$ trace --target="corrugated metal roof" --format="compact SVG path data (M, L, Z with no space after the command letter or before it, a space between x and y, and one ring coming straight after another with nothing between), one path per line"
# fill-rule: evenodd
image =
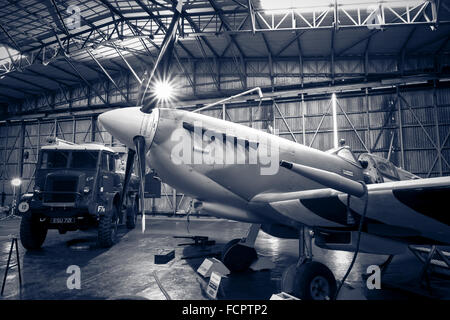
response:
M4 63L0 68L0 92L2 101L8 97L22 99L43 90L58 91L61 84L69 86L83 82L79 75L64 59L62 48L69 49L66 54L82 77L89 81L96 81L102 72L87 52L87 48L113 74L125 70L126 66L117 53L115 45L133 66L152 63L158 52L164 36L164 27L169 25L172 12L166 9L171 1L139 0L84 0L76 1L54 0L1 0L0 5L0 42L23 53L22 62ZM187 2L184 7L191 20L184 18L176 51L180 58L234 58L241 54L247 58L267 58L269 53L275 57L297 57L299 53L299 44L304 58L329 58L333 52L337 56L364 55L367 49L369 55L382 54L398 55L402 49L419 53L433 53L449 49L450 24L442 23L434 32L426 22L427 16L420 17L420 24L402 24L384 29L371 29L364 27L348 27L352 22L348 15L355 15L354 9L339 13L339 23L344 26L336 30L331 26L334 18L332 10L323 15L310 12L293 13L294 20L289 16L278 15L272 16L261 11L255 15L256 27L266 31L250 32L252 27L246 0L193 0ZM80 12L80 28L71 29L71 17L70 4ZM450 9L442 4L439 13L439 21L450 20ZM399 20L392 11L385 10L386 21ZM293 23L305 30L274 30L288 27ZM307 23L313 23L315 17L317 26L309 29ZM239 49L230 44L230 37L236 42ZM219 13L215 12L212 4L221 9ZM227 23L235 31L227 32ZM259 1L254 0L255 7L259 9ZM420 13L418 8L410 14ZM35 61L28 66L30 60Z

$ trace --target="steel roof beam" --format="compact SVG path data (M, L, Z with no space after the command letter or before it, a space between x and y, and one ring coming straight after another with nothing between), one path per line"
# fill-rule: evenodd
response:
M22 94L31 95L36 95L39 91L34 90L30 89L26 89L18 87L13 87L13 86L2 83L1 82L1 87L18 92Z
M241 76L241 81L243 88L246 88L245 69L245 61L244 59L245 57L242 50L238 44L236 40L233 35L226 33L225 32L225 36L228 38L230 43L233 43L237 50L239 55L240 61L240 67L238 64L238 69ZM226 29L231 32L232 28L230 24L227 19L222 12L222 10L218 7L216 2L214 1L216 0L209 0L210 3L213 8L218 15ZM224 52L223 55L226 51L226 48Z
M167 32L168 28L166 26L161 20L161 19L156 16L141 0L134 0L149 16L149 17L157 23L160 28L164 30L164 32ZM179 41L177 41L178 45L192 58L195 56ZM103 1L105 0L101 0L99 1ZM170 10L172 10L171 7ZM185 12L185 10L182 11Z
M5 28L0 24L0 29L5 33L8 38L12 43L14 48L18 51L20 52L22 51L19 45L18 44Z
M111 76L98 60L95 57L90 51L91 50L87 49L87 52L89 55L101 69L110 81L119 92L125 99L129 104L129 102L128 97L125 95L121 89L114 80Z
M70 65L70 66L78 75L77 77L83 81L87 86L95 92L95 93L105 105L109 105L109 104L103 97L99 91L86 79L83 76L79 71L67 57L65 57L66 62Z
M23 79L19 77L15 76L10 73L9 73L6 75L16 80L27 84L34 87L38 88L47 92L52 90L52 88L45 87L41 85L34 83L25 79Z
M26 72L31 73L30 76L34 76L44 78L55 83L68 87L71 85L66 83L63 81L68 81L75 82L77 81L65 80L54 77L50 77L41 73L28 69L27 68ZM24 74L26 74L25 72Z

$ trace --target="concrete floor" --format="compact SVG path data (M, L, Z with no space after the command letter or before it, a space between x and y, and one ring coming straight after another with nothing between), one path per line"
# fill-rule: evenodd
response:
M207 299L203 289L206 283L195 271L205 258L182 259L182 257L205 255L212 256L220 251L224 244L234 238L245 236L249 225L225 220L191 218L188 231L186 219L147 217L147 231L142 235L139 224L134 231L128 231L124 226L120 227L120 241L110 249L103 249L96 247L96 231L82 232L71 232L60 236L57 231L50 230L42 250L37 252L26 252L19 242L19 250L22 269L23 286L19 292L17 268L10 269L3 299L119 299L123 298L146 299L167 299L156 281L155 276L171 299ZM256 244L259 255L268 256L277 266L271 270L230 275L222 280L220 291L220 299L269 299L272 294L280 292L280 280L284 269L289 265L296 262L298 250L298 241L279 239L260 232ZM419 290L419 294L391 288L390 282L413 285L421 265L411 253L396 257L383 278L381 290L367 290L361 275L366 272L367 266L384 262L387 257L364 254L360 254L341 294L339 299L423 299L427 291ZM352 258L352 253L325 250L314 247L314 258L328 266L338 280L343 277ZM7 236L11 234L18 234L20 219L16 218L0 221L0 275L2 279L10 246ZM78 265L81 269L81 290L68 290L66 283L68 276L66 270L69 265ZM203 248L195 246L177 246L182 243L193 242L188 239L177 239L172 236L192 236L195 235L207 236L216 241L216 245ZM432 282L433 294L440 298L450 299L450 279L437 279ZM175 249L175 259L164 265L154 264L154 255L168 249Z

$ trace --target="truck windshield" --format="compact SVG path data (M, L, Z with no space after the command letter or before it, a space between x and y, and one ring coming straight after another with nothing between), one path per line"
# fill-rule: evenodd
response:
M65 151L61 151L55 150L49 151L45 150L47 151L43 151L42 156L41 168L45 169L58 168L66 168L69 156L69 152Z
M98 151L74 151L72 154L72 162L70 167L72 168L83 169L95 169L97 166L98 155Z

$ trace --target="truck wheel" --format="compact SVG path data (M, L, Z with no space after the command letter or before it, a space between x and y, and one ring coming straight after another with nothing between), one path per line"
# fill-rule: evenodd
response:
M134 203L131 207L127 207L127 208L126 215L127 213L126 221L126 225L129 230L134 229L136 226L138 211L138 200L137 197Z
M118 211L116 207L113 207L112 210L107 211L104 215L100 217L98 231L98 241L100 246L104 248L110 247L116 242L118 223L119 219L118 215Z
M48 228L47 228L46 224L40 221L39 216L35 215L30 211L24 213L21 220L20 229L20 234L21 242L24 248L28 250L36 250L40 248L45 240L47 233Z

